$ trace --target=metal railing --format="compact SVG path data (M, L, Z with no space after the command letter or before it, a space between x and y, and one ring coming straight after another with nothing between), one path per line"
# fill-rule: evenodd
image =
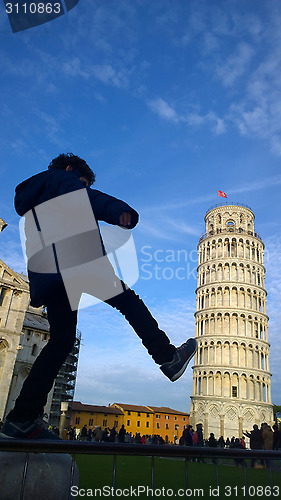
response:
M113 455L111 498L115 498L117 469L117 456L141 456L151 457L151 486L148 493L150 497L158 497L160 494L154 494L155 488L155 466L154 461L155 457L182 459L184 463L184 481L185 487L182 492L181 498L190 498L189 479L189 467L193 460L201 461L205 459L215 467L216 484L217 490L216 498L221 499L226 498L220 488L220 466L223 461L230 460L239 462L243 466L244 486L239 485L242 496L237 495L237 490L234 496L248 500L253 497L254 486L250 485L247 473L250 459L261 460L267 464L269 476L269 483L263 497L260 489L256 495L261 498L270 497L280 498L281 490L281 476L280 472L280 484L275 484L273 478L273 464L276 460L281 461L281 450L277 451L235 449L179 446L173 445L164 445L108 443L65 441L46 441L6 439L0 441L0 451L13 452L25 452L25 458L19 496L17 500L26 500L25 489L30 457L30 453L60 453L72 455L71 465L64 475L69 478L68 500L73 500L71 488L74 480L76 455ZM9 498L2 498L0 484L0 500L13 500ZM198 477L198 492L202 478ZM32 498L28 497L28 500L38 500ZM205 492L207 497L209 492Z

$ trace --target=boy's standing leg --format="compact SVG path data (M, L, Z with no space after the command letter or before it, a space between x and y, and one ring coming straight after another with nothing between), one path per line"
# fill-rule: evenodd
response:
M9 412L1 431L4 436L17 438L58 439L58 437L46 429L38 419L43 415L43 409L47 401L48 394L52 387L55 379L62 365L71 351L75 342L76 336L77 311L72 311L63 284L59 289L50 296L47 302L47 310L50 327L50 338L48 342L34 362L30 372L23 385L20 394L15 403L14 409Z

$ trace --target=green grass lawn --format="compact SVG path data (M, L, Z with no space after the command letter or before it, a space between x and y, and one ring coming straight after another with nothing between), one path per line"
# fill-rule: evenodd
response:
M217 487L216 468L212 463L206 463L188 462L187 472L188 476L187 489L185 485L185 462L181 459L171 459L155 457L154 462L154 498L219 498ZM151 457L118 456L116 464L116 483L115 498L152 498L151 465L152 461ZM79 484L80 496L75 489L73 498L111 498L111 494L113 467L113 456L78 455L75 459L79 469ZM252 469L247 466L248 495L249 499L259 500L281 498L281 471L277 470L272 471L273 484L275 488L271 491L270 472L265 469ZM247 499L247 492L245 487L244 468L234 466L233 459L219 466L220 499ZM276 461L276 466L280 465Z

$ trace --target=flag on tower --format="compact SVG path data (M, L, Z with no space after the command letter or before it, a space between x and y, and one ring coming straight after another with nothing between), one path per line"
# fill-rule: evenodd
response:
M227 197L226 193L222 192L224 191L218 190L218 196L222 197L227 198Z

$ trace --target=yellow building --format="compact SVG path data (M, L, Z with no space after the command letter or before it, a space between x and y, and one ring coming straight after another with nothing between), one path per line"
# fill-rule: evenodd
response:
M123 422L127 432L133 435L137 433L141 433L141 436L146 435L150 435L154 434L153 421L153 410L145 406L139 406L135 405L114 403L112 406L118 409L123 412L124 416L124 420Z
M144 406L139 406L127 404L114 403L113 405L123 411L124 415L124 425L127 431L133 434L138 433L142 435L160 435L166 442L168 441L174 443L180 438L184 429L189 423L189 414L166 407Z
M77 430L81 430L84 425L86 425L88 429L99 425L102 429L116 427L117 432L121 427L123 420L124 414L120 409L108 406L102 406L83 404L81 402L73 401L71 405L70 424L72 427L76 427Z
M189 423L189 414L182 412L166 407L159 407L149 406L150 409L153 410L153 425L154 433L162 436L166 440L173 442L177 442L182 435L183 431ZM165 437L168 436L168 439Z
M143 406L117 403L107 406L88 405L75 401L71 404L70 415L70 425L76 428L78 433L85 424L88 429L99 425L102 429L115 427L118 433L123 423L127 432L133 436L138 433L142 436L160 435L166 442L177 442L181 436L184 429L189 423L189 414L166 407Z

